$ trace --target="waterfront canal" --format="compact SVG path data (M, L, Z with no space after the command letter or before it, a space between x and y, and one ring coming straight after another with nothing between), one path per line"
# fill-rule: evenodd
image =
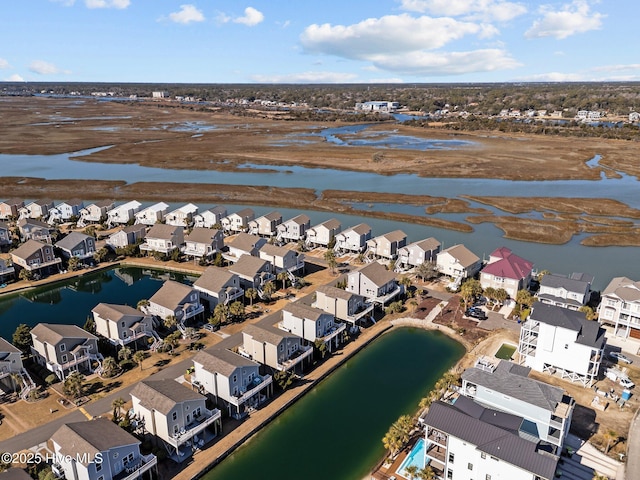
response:
M352 358L233 454L205 475L203 480L267 478L312 480L316 479L355 480L362 479L385 453L381 440L393 421L403 414L413 414L417 409L419 400L426 395L443 373L462 357L464 350L461 344L438 332L404 327L387 333Z

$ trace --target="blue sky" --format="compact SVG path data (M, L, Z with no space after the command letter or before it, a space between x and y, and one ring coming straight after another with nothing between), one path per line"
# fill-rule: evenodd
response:
M637 46L640 0L551 0L547 1L485 0L88 0L2 0L0 19L0 81L168 82L173 83L406 83L556 81L640 81L640 57Z

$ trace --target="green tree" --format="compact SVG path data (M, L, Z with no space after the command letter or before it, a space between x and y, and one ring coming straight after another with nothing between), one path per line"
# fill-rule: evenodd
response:
M584 313L587 320L594 320L597 316L597 315L593 308L587 305L585 305L581 307L580 306L579 311Z
M213 265L218 267L222 267L224 263L224 260L221 253L219 252L217 252L214 257L213 261L212 262Z
M486 298L491 301L495 300L496 294L496 289L492 287L487 287L484 291L483 293Z
M534 298L528 290L522 289L517 292L515 301L520 305L529 308L533 305Z
M113 376L117 373L118 367L116 360L113 357L109 356L103 360L102 365L103 376L109 378Z
M112 421L116 423L119 423L121 416L122 407L126 404L126 402L122 397L118 397L112 401L113 416Z
M133 358L134 362L140 366L140 369L142 372L143 368L143 362L146 357L146 355L144 351L137 351L133 356Z
M545 269L539 272L536 278L539 283L543 278L546 275L551 273L550 271Z
M217 329L218 328L220 327L221 323L220 318L214 315L212 315L208 318L207 322Z
M405 290L405 291L408 295L409 290L412 285L412 283L411 279L407 276L402 276L399 281L399 284L403 286Z
M124 346L119 350L118 355L119 360L126 361L128 361L132 356L132 352L131 348L127 346Z
M103 247L95 252L93 256L94 260L99 263L103 262L109 254L109 250L108 249Z
M213 313L213 317L219 325L226 324L230 315L230 310L229 306L223 303L218 303L215 307Z
M68 261L68 262L67 266L69 271L77 271L80 267L81 264L79 259L76 257L71 257Z
M164 317L163 323L165 327L169 330L173 329L177 324L177 320L175 316L174 315L170 315L165 318Z
M26 269L21 269L19 275L19 279L25 281L29 281L33 280L34 276L32 272Z
M245 292L245 297L249 299L250 301L250 305L252 308L253 301L258 297L258 293L256 289L252 288L248 288Z
M82 374L77 371L73 371L68 375L64 381L63 386L63 390L64 394L74 399L77 399L83 396L84 392L84 386L85 378Z
M509 296L507 291L503 288L499 288L495 290L495 300L501 305L505 303Z
M404 305L403 307L402 301L397 301L389 304L385 309L385 313L388 314L392 314L401 313L404 309Z
M324 254L324 258L331 271L332 274L335 274L335 269L337 266L337 260L335 254L335 253L332 249L328 249Z
M278 273L276 279L282 282L282 288L283 290L287 288L286 287L288 279L288 272L284 271Z
M295 377L294 373L284 370L275 372L273 377L277 385L284 391L292 384Z
M409 479L409 480L413 480L415 479L417 475L419 470L417 466L418 465L411 464L413 465L408 465L404 470L407 475L408 475Z
M462 299L464 303L465 309L479 296L482 294L482 288L479 281L475 279L467 279L462 285L460 289L460 294Z
M176 249L172 251L170 257L172 261L177 262L181 262L182 260L183 255L179 249Z
M176 331L172 333L165 337L164 342L165 346L169 348L171 352L179 345L179 341L182 336L181 332L180 331Z
M432 280L438 277L439 273L434 262L426 261L416 267L414 272L416 276L420 278L424 281Z
M263 293L265 300L270 301L272 297L276 290L276 287L273 281L268 281L262 286Z
M418 471L418 479L423 480L435 480L436 477L435 472L431 466L427 465L422 469Z
M328 350L327 343L320 339L318 339L314 341L314 350L319 354L323 360Z
M136 308L144 312L150 305L150 303L148 299L142 299L137 302Z
M15 347L19 349L25 354L29 352L32 344L31 327L25 324L19 324L12 336L12 342Z
M92 315L88 315L84 324L83 329L88 332L92 334L96 334L96 326L95 321Z
M245 306L243 302L239 301L235 301L229 305L229 313L234 320L235 321L240 321L244 320L245 314Z

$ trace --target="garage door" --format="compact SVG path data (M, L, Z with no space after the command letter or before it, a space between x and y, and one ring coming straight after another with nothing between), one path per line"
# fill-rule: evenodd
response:
M629 334L630 337L633 338L640 339L640 330L638 329L631 328Z

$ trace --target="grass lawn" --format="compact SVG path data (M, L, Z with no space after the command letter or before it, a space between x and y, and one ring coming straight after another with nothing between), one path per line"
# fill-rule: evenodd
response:
M512 357L516 350L516 347L512 345L504 343L500 348L495 354L495 357L499 359L507 360L511 360Z

